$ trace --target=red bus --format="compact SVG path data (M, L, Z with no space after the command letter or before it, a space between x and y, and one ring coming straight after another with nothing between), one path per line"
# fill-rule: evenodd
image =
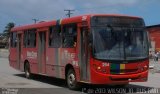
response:
M147 31L146 33L145 29L145 25L143 19L139 17L127 16L123 15L99 14L92 14L86 15L45 22L29 25L16 27L11 30L10 41L10 51L9 58L10 66L20 71L24 71L27 78L28 78L33 74L37 74L49 76L58 78L62 79L66 79L69 88L74 89L78 87L79 83L99 84L118 85L125 85L131 82L143 82L147 81L148 75L149 58L148 52L149 52Z

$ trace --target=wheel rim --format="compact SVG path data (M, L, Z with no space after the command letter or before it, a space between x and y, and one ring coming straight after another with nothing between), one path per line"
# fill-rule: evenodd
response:
M75 83L75 75L74 74L70 74L68 77L68 83L70 87L74 87Z

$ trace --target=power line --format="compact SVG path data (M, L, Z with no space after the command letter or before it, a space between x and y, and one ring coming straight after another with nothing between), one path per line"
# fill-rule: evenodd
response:
M69 12L65 15L68 16L70 19L71 14L74 14L70 12L72 11L76 11L75 10L65 9L67 10L63 10Z

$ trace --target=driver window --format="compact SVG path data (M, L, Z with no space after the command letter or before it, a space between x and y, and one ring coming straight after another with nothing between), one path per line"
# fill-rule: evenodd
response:
M63 43L62 47L67 48L72 48L76 46L77 40L77 25L75 24L66 24L68 25L64 25L63 28L62 41L63 42L62 45Z

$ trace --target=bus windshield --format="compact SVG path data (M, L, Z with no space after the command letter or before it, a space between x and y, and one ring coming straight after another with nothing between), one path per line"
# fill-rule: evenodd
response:
M137 60L144 59L148 57L148 42L147 33L144 29L144 25L142 20L140 19L131 19L131 20L127 18L127 19L128 20L124 21L125 18L122 19L124 22L121 21L121 18L116 18L119 19L115 22L111 22L114 21L106 18L106 19L103 18L103 24L97 22L97 24L93 21L92 21L93 23L91 28L93 37L93 54L95 58L103 60L123 60L127 61L132 60ZM106 24L105 23L105 19L106 21L107 19ZM110 20L110 23L107 21ZM101 20L100 17L99 19ZM115 17L114 19L116 19ZM118 22L119 20L119 24Z

